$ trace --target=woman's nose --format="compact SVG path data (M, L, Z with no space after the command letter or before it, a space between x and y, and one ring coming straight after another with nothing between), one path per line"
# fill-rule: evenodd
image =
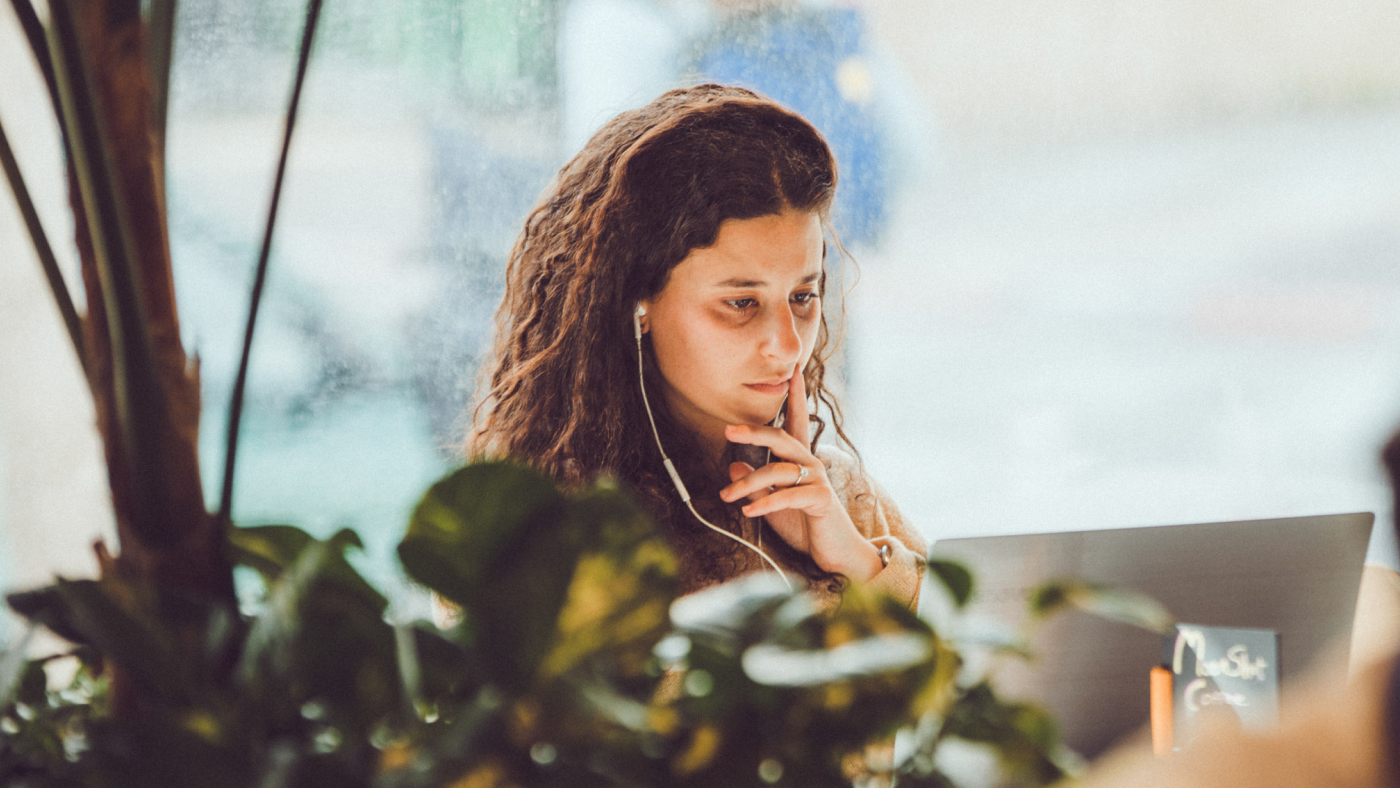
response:
M769 356L787 363L794 363L801 356L802 348L801 336L794 316L789 308L779 308L771 311L765 323L765 331L763 351Z

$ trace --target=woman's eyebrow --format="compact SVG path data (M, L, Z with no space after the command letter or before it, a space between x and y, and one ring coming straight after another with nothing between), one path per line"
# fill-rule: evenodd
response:
M714 284L716 287L739 288L762 287L767 286L768 282L761 280L748 280L736 278L731 278ZM800 280L799 284L808 284L817 281L821 275L820 271L815 273L809 274Z

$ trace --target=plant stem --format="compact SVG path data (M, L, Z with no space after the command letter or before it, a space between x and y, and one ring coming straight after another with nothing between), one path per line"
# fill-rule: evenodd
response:
M227 527L231 521L232 500L238 440L252 342L267 271L274 230L290 145L322 0L309 0L292 94L286 116L281 150L271 195L267 220L250 299L249 309L239 366L232 392L229 410L225 462L218 521L221 527Z
M57 90L55 74L43 26L30 0L10 0L31 49L37 61L51 98L56 113L60 113L60 102Z
M132 528L150 544L166 543L173 536L163 520L169 514L160 477L160 444L166 413L166 395L156 374L137 272L139 262L123 200L110 130L105 127L91 68L85 59L70 0L59 0L51 5L52 22L50 45L63 106L62 121L73 154L71 158L86 211L111 341L117 423L121 441L122 476L130 482Z
M52 56L44 28L30 0L10 0L38 66L46 86L60 131L60 135L65 161L71 165L73 159L71 146L63 124L63 113ZM84 224L88 221L86 211L80 196L75 193L69 196L76 223ZM85 356L82 361L85 370L90 370L89 360Z
M81 366L87 373L87 358L85 352L80 319L19 168L3 127L0 122L0 160L28 231L36 254L39 259L60 312Z
M163 161L167 124L167 115L177 4L177 0L152 0L148 24L150 45L149 60L153 124L157 137L157 151Z

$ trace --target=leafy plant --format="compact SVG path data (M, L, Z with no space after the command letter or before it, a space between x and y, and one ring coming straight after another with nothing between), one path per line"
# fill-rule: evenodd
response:
M229 619L217 604L147 588L115 580L69 581L8 597L13 608L76 644L83 667L72 686L48 692L42 662L21 663L0 705L0 779L32 785L660 786L848 786L856 775L895 770L886 744L898 728L909 727L914 753L899 769L902 785L952 785L936 761L939 748L953 738L991 745L1012 785L1044 785L1063 777L1069 764L1044 711L1000 699L984 676L962 676L960 651L899 602L852 587L835 614L819 615L811 600L764 573L676 599L676 560L657 531L625 493L606 481L570 494L533 471L500 462L461 468L428 490L398 550L409 576L461 607L460 621L445 631L425 622L393 627L384 620L386 601L345 559L359 539L347 530L322 541L285 524L233 529L229 554L259 576L263 591L249 611ZM111 665L122 665L148 705L138 717L112 714L105 678ZM970 574L943 563L934 573L955 602L971 594ZM177 638L198 630L201 658L192 661Z

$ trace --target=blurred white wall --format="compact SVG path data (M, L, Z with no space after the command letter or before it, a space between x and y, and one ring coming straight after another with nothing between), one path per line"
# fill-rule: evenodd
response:
M1376 461L1378 446L1400 419L1400 85L1400 5L1390 2L1068 2L1051 4L869 0L875 31L908 71L937 123L937 174L903 194L885 246L865 256L853 306L851 415L870 466L932 537L1374 510L1380 517L1371 560L1395 566L1388 493Z
M1400 6L1388 0L1161 0L1144 4L1125 0L1067 0L1055 3L1025 3L1012 0L865 0L876 31L914 77L926 101L935 108L947 133L967 143L1006 137L1077 136L1097 132L1182 126L1203 119L1327 107L1350 107L1395 99L1400 89Z

